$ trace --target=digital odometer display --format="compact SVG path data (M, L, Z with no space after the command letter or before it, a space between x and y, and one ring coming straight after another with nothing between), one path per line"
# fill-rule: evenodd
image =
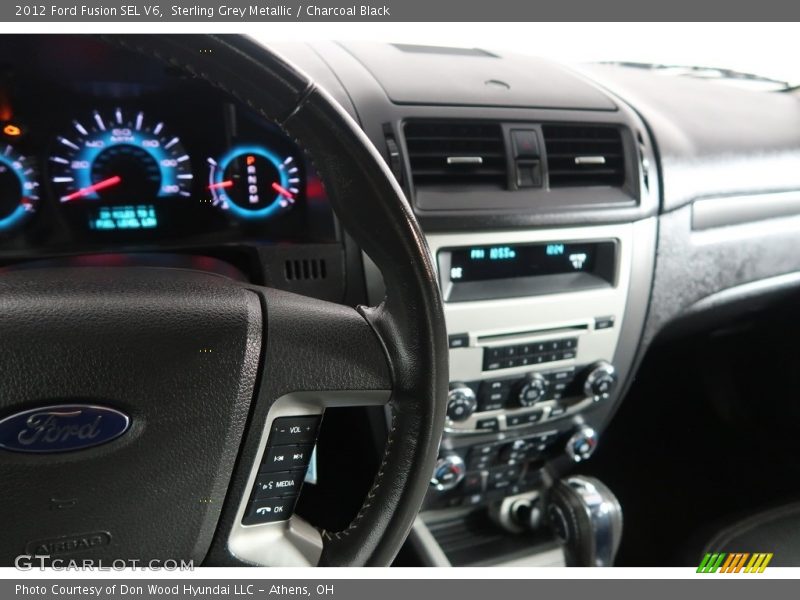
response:
M603 251L613 251L613 242L550 243L538 244L485 246L453 249L450 253L449 279L454 283L558 275L578 273L595 273L598 256Z

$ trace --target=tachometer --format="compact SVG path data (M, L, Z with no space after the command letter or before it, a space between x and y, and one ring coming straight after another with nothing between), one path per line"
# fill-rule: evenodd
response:
M235 147L217 161L209 157L208 162L210 166L208 187L212 194L214 205L242 219L267 219L291 208L295 203L300 192L300 172L293 156L281 156L264 147L252 145Z
M120 109L116 109L109 119L95 110L89 119L73 121L73 132L57 138L55 151L50 158L51 183L60 202L99 201L115 204L148 201L158 198L181 196L191 196L192 171L189 157L178 137L168 133L163 122L148 118L141 110L128 116Z
M9 231L21 224L34 212L39 198L37 193L38 183L36 179L35 169L29 163L27 158L17 153L11 145L7 145L0 155L0 232Z

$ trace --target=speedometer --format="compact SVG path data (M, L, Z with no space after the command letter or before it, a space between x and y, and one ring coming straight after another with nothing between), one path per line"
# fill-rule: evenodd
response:
M143 111L127 114L118 108L107 116L96 110L87 118L73 120L71 132L56 138L56 148L50 159L51 182L56 195L63 204L88 201L116 204L145 202L160 198L191 196L192 173L190 159L179 138L169 133L163 122L148 118Z

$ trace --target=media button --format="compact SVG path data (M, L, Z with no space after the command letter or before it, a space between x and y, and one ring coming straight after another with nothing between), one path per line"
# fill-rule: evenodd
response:
M291 495L294 496L298 494L302 485L305 471L299 470L298 471L278 472L261 474L257 477L254 488L256 499L268 498Z

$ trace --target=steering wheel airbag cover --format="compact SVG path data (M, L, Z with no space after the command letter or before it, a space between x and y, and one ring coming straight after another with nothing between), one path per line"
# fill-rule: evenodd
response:
M130 426L119 436L102 445L53 454L25 454L0 450L2 533L0 537L0 565L11 565L22 552L56 556L68 550L70 558L203 560L213 538L253 396L262 342L262 309L257 295L218 276L177 269L126 267L100 268L25 269L0 275L0 414L5 415L36 407L99 405L130 417Z

